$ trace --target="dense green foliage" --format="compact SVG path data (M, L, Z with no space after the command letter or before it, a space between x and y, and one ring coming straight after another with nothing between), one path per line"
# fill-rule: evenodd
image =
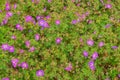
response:
M11 8L10 12L14 14L9 18L7 24L3 25L0 26L0 46L6 43L15 47L15 51L12 53L5 51L0 48L0 80L5 77L9 77L10 79L11 80L105 80L106 78L110 78L110 80L119 80L118 75L120 72L120 16L120 0L112 0L110 1L104 0L104 4L108 3L112 5L112 8L108 9L99 1L101 0L79 0L73 0L76 2L72 2L72 0L53 0L50 3L46 0L42 0L37 4L33 2L30 0L9 0L9 1ZM44 18L48 23L50 27L49 28L45 28L41 31L41 26L38 25L38 21L36 24L30 23L25 22L25 16L26 16L28 15L32 16L37 22L36 17L36 16L40 15L44 17L48 16L49 14L50 18L48 19ZM28 69L23 69L19 67L15 68L12 67L11 61L13 58L17 58L21 62L27 62L29 66ZM88 65L88 63L91 59L91 57L94 52L98 52L98 57L95 61L95 70L91 70ZM5 7L6 1L8 0L0 0L0 8L2 11L0 14L0 22L2 22L6 14ZM75 24L71 24L72 20L78 20L79 18L78 14L81 15L87 13L85 12L89 12L89 15L87 16L79 22ZM30 45L35 47L35 51L31 52L29 50L25 45L25 40L29 40L31 44ZM40 69L44 70L44 76L42 77L37 77L36 75L36 71L38 70ZM23 26L24 30L22 31L17 30L15 26L17 24L19 23ZM87 41L88 39L92 39L94 41L94 45L92 46L88 46ZM70 71L66 71L65 68L70 62L72 65L72 70ZM35 40L35 34L40 34L40 40L38 41ZM56 38L59 37L62 39L60 44L56 44ZM88 57L84 57L83 52L85 50L89 53ZM104 41L104 45L103 47L99 47L98 43L102 41L103 43ZM57 26L55 22L56 20L60 20L60 24L58 25ZM17 36L15 40L11 39L12 34L13 35ZM15 2L17 4L17 8L15 10L14 7ZM24 53L20 53L20 49L24 49ZM113 50L112 46L117 46L117 48ZM104 27L108 24L110 24L109 28ZM93 21L89 24L88 22L89 20ZM82 41L79 41L81 37ZM46 11L43 9L46 8Z

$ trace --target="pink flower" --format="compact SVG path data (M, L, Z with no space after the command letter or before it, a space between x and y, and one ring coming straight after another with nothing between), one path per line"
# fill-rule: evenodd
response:
M94 21L91 20L88 20L87 23L90 24Z
M63 7L64 11L67 7L65 6Z
M43 70L39 70L37 71L36 72L36 76L40 77L44 76L44 71Z
M110 78L106 78L105 80L112 80Z
M38 4L40 1L41 0L32 0L33 3Z
M112 5L110 4L105 4L105 8L110 9L112 8Z
M56 20L55 22L57 26L58 25L60 24L60 20Z
M19 24L16 24L16 29L22 31L23 31L23 27Z
M25 17L25 21L27 22L31 22L35 24L36 23L34 19L33 20L32 16L28 15L26 16Z
M61 43L61 38L56 38L56 43L59 44Z
M46 19L50 19L50 15L48 15L47 14Z
M40 39L40 35L39 34L35 34L35 40L38 41Z
M43 8L43 11L46 12L46 8L47 7Z
M19 52L21 53L24 53L24 50L22 49L21 48Z
M28 69L28 64L26 62L23 62L19 65L23 68L21 69Z
M117 49L119 47L117 46L112 46L112 49Z
M3 48L1 49L5 51L9 50L9 45L7 44L2 44L1 48Z
M14 4L14 9L18 8L17 7L17 4Z
M36 16L36 19L39 20L43 17L41 16Z
M12 59L11 62L13 67L16 68L18 64L19 60L15 58L16 59Z
M87 43L89 46L93 46L94 45L94 41L90 39L88 41L87 39Z
M9 46L9 47L8 51L12 53L14 52L14 47L13 46Z
M5 5L5 10L8 11L11 9L10 5L11 4L7 2Z
M83 42L83 39L82 38L78 39L81 41L79 42Z
M110 24L106 24L105 28L109 28L111 25Z
M86 18L86 14L82 14L81 18L84 20Z
M11 80L7 77L3 78L1 79L3 80Z
M28 49L30 46L30 41L26 41L25 44Z
M11 39L15 39L14 40L17 38L15 37L17 36L13 35L12 34Z
M92 59L95 60L98 58L98 53L96 52L95 51L92 55Z
M25 17L25 21L28 22L34 21L33 20L32 16L28 15Z
M49 4L52 0L48 0Z
M0 14L2 11L3 10L0 10Z
M104 6L104 4L103 0L100 0L100 1Z
M87 12L86 11L85 16L87 16L91 13Z
M104 46L104 42L99 42L99 45L97 46L101 47Z
M89 64L89 68L92 70L96 70L95 69L94 61L90 60L92 61L89 61L88 66Z
M71 71L72 69L72 64L70 64L64 69L67 71Z
M75 2L75 0L70 0L73 2Z
M70 23L75 24L79 21L75 20L71 20L73 21Z
M13 13L12 15L12 12L7 12L6 14L6 18L8 18L12 17Z
M36 49L35 48L33 45L32 47L30 47L29 51L32 52Z
M38 25L42 27L42 29L50 27L49 26L49 25L44 19L40 19L38 22Z
M83 55L84 57L88 57L88 52L87 51L83 51Z
M1 25L3 25L7 24L8 20L8 18L4 18L1 23Z

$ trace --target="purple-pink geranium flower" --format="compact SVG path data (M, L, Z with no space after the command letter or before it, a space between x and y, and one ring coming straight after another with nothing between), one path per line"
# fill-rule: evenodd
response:
M49 4L52 0L48 0Z
M100 0L101 3L104 4L103 0Z
M32 16L28 15L26 16L25 17L25 21L27 22L31 22L35 24L36 23Z
M95 68L94 61L90 60L92 61L89 61L88 65L91 70L95 70Z
M107 24L106 23L105 28L109 28L111 25L112 24Z
M14 40L17 38L15 37L17 36L13 35L12 34L11 39L15 39Z
M105 80L112 80L110 78L106 78Z
M83 51L83 55L84 57L88 57L88 52L87 51Z
M98 46L100 47L104 46L104 42L99 42Z
M33 3L38 4L40 1L41 0L32 0Z
M29 51L32 52L36 49L35 48L33 45L32 47L30 47Z
M83 39L81 38L78 40L81 42L83 42Z
M112 8L112 5L110 4L105 4L105 8L110 9Z
M3 10L0 10L0 14L2 11Z
M9 50L9 45L7 44L2 44L1 48L3 49L1 50L7 51L5 50Z
M49 16L48 14L46 17L47 20L51 18L50 14Z
M44 76L44 71L43 70L39 70L37 71L36 72L36 76L40 77Z
M12 53L13 53L15 49L14 50L14 46L9 46L9 47L8 51Z
M98 53L96 52L95 51L92 55L92 59L95 60L98 58Z
M11 12L7 12L6 14L6 18L8 18L12 17L13 13Z
M46 21L42 19L41 18L38 22L39 26L45 27L44 26L46 23Z
M28 49L30 46L30 41L26 40L28 41L25 41L25 44Z
M40 35L39 34L35 34L35 40L38 41L40 39Z
M48 24L45 20L41 19L38 21L38 25L42 27L42 29L47 28L50 26Z
M67 71L71 71L72 69L72 64L70 64L64 69Z
M23 31L23 27L19 24L16 24L16 29L22 31Z
M22 49L19 50L20 53L24 53L24 50Z
M88 41L87 39L87 43L89 46L93 46L94 45L94 41L90 39Z
M46 8L47 7L43 8L43 11L46 12Z
M7 2L5 5L5 10L8 11L11 9L10 5L11 4Z
M79 21L75 20L71 20L73 21L70 23L75 24Z
M32 16L28 15L26 16L25 17L25 21L28 22L32 22L33 20Z
M17 4L15 3L14 5L14 9L16 9L17 8Z
M18 65L19 60L15 58L16 59L12 59L11 62L13 67L16 68Z
M43 16L36 16L36 19L39 20L43 18Z
M58 25L60 24L60 20L56 20L55 22L57 26Z
M1 23L1 25L3 25L7 24L8 20L8 18L4 18Z
M94 21L91 20L87 20L87 23L90 24Z
M3 78L1 79L3 80L11 80L7 77Z
M19 65L23 68L21 69L28 69L28 64L26 62L23 62Z
M58 37L57 39L56 37L56 43L59 44L60 44L62 39Z
M117 49L119 47L115 46L112 46L112 49Z

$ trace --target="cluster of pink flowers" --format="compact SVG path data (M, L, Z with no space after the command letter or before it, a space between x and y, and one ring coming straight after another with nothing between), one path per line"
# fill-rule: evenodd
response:
M28 15L26 17L25 15L25 20L26 22L30 22L35 24L36 23L32 16Z
M13 68L20 67L23 69L28 69L28 64L25 62L23 62L19 64L19 59L15 58L11 60L11 65L12 63Z
M38 22L39 26L43 27L42 28L42 29L47 28L49 28L49 24L43 19L40 19Z
M16 24L16 29L22 31L23 31L23 27L19 24Z
M13 16L13 14L14 13L10 12L11 8L10 3L8 1L5 5L6 15L3 19L1 23L1 25L4 25L8 23L9 18ZM2 12L2 11L1 10L1 12Z
M13 53L15 49L14 50L14 46L11 46L7 44L2 44L1 48L3 49L1 50L8 51L11 53Z
M28 40L24 42L26 43L25 44L28 49L29 47L29 50L27 51L34 52L35 48L35 47L30 45L30 41Z

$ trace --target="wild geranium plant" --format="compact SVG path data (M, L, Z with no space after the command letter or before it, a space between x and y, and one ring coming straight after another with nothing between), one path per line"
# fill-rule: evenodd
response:
M120 80L120 22L120 5L119 7L120 1L118 0L0 0L0 80Z

